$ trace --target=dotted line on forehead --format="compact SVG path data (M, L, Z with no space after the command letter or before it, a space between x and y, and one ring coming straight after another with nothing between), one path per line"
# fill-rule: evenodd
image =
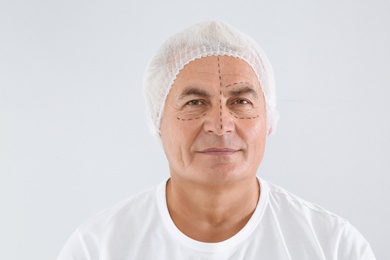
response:
M223 129L222 116L222 79L220 69L220 63L219 58L217 55L218 65L218 73L220 85L220 101L219 99L220 107L220 125L221 129Z

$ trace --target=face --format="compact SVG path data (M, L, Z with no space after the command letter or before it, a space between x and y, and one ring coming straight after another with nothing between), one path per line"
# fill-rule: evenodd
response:
M266 115L264 98L256 75L250 66L243 60L227 56L211 56L192 61L180 71L167 97L160 126L160 131L163 147L169 163L171 178L206 184L221 184L254 177L263 157L267 132L266 125Z

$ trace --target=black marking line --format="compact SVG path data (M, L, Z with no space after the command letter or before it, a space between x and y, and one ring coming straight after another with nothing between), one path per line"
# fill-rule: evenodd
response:
M259 117L261 115L258 115L254 117L239 117L235 115L231 112L228 112L236 118L241 119L254 119Z
M220 125L221 129L223 129L222 114L222 79L220 69L220 63L219 58L217 55L218 65L218 70L220 86L220 101L219 99L220 103Z
M250 84L247 82L238 82L230 84L226 86L225 87L225 88L229 88L228 87L240 84Z
M207 114L206 113L202 114L202 115L195 118L184 119L179 117L177 117L178 120L185 121L189 121L199 119Z

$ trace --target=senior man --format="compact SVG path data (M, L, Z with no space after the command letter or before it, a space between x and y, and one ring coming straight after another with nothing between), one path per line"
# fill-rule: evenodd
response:
M149 64L145 80L145 92L152 132L160 139L169 163L170 177L155 188L135 196L94 217L78 228L69 240L60 254L58 260L181 259L295 259L299 260L330 259L375 259L368 243L349 222L317 206L298 198L285 190L257 177L256 172L262 160L267 136L275 130L278 117L272 70L270 64L258 45L250 38L220 20L198 24L169 38Z

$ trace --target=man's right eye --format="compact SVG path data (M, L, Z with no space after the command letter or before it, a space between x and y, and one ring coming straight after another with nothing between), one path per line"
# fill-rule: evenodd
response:
M201 105L204 103L202 101L198 100L191 100L190 102L189 100L186 104L186 105L197 106Z

